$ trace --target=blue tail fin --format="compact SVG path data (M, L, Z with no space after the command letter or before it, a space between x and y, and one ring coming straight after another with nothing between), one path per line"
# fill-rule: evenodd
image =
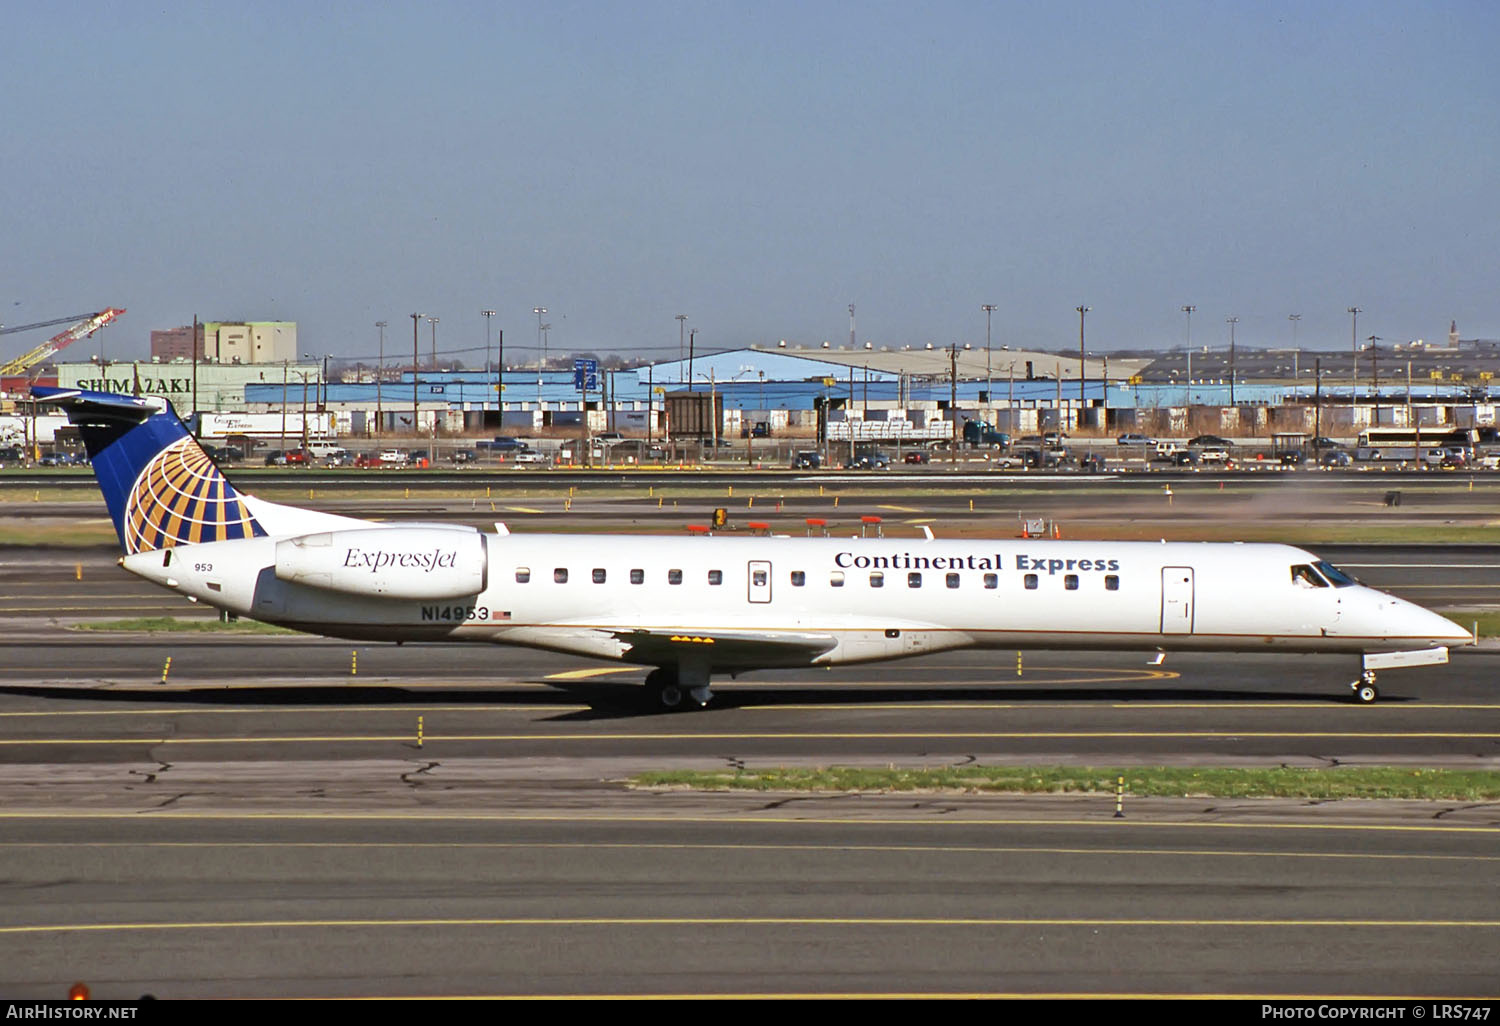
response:
M122 546L128 554L177 546L266 535L242 499L164 400L66 388L34 387L31 394L38 403L60 406L80 431Z

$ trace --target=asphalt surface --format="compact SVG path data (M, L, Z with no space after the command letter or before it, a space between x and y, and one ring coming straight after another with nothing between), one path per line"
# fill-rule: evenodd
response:
M1450 665L1381 674L1382 702L1360 707L1347 698L1352 658L1195 655L1149 667L1141 653L1021 653L965 653L845 670L750 675L716 684L716 703L697 714L656 714L636 699L641 670L492 646L361 645L290 636L78 635L67 621L203 611L124 575L105 550L0 551L0 825L0 994L59 998L78 979L100 996L799 995L1321 995L1495 997L1500 946L1500 806L1486 804L1126 799L1123 820L1108 797L1015 798L945 794L710 794L629 788L626 777L645 768L837 764L1045 763L1390 764L1494 769L1500 761L1500 653L1461 651ZM1430 605L1492 605L1500 549L1320 547L1368 582Z

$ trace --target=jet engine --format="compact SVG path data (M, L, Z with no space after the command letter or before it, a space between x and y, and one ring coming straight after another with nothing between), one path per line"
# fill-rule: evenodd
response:
M483 591L487 583L487 548L484 534L472 528L439 526L402 526L325 532L278 541L275 552L275 576L281 580L337 592L412 600L444 600L476 595Z

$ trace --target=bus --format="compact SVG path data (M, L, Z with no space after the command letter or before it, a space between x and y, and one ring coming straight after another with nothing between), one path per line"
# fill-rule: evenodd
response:
M1362 461L1411 461L1422 457L1425 462L1430 462L1434 450L1445 452L1458 461L1473 460L1478 433L1472 428L1457 428L1435 425L1424 427L1389 428L1370 428L1360 434L1353 458Z

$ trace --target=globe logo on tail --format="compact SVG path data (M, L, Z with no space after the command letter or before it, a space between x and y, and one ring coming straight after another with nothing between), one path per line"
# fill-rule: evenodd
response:
M184 436L155 455L137 477L126 502L123 535L127 554L182 545L245 538L264 534L240 496L191 436Z

